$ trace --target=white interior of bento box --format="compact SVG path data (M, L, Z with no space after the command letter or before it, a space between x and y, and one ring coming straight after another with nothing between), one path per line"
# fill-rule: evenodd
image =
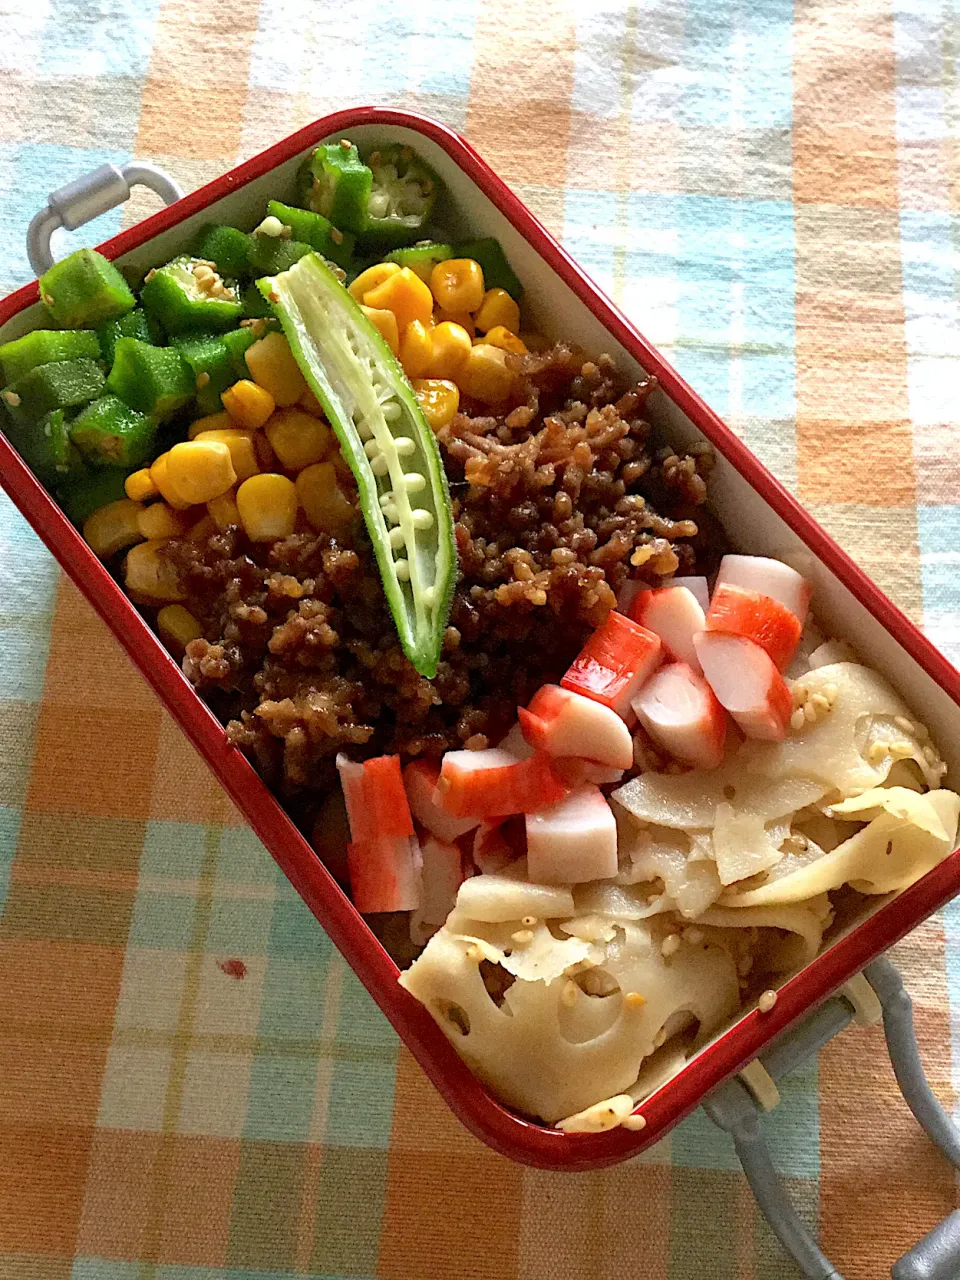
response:
M889 679L930 731L948 765L947 785L960 783L960 708L835 576L721 454L710 480L711 504L735 550L789 560L814 582L813 612L825 635L849 639L863 659ZM433 166L445 184L444 204L436 212L446 240L489 235L497 236L524 286L524 324L551 337L574 339L589 353L609 352L626 374L640 378L645 371L497 207L438 144L411 129L368 124L350 129L350 138L360 145L391 141L409 142ZM224 222L249 230L263 218L268 198L297 203L297 169L309 149L119 258L117 263L144 272L180 253L200 227L209 222ZM666 394L658 390L647 403L648 416L667 442L680 447L703 437L701 432ZM0 340L7 341L45 323L39 303L11 318L0 330ZM830 935L827 946L854 929L894 895L864 900L839 931ZM673 1069L656 1079L656 1092L685 1064L673 1055Z

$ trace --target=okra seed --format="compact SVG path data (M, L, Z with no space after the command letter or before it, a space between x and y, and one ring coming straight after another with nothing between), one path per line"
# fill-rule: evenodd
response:
M428 509L415 509L412 513L412 522L415 529L422 530L426 530L431 528L434 523L434 516Z
M383 517L390 523L397 523L399 519L399 511L395 504L389 503L382 507Z
M375 439L371 438L366 441L364 445L364 451L367 457L372 460L380 451L380 447L379 442Z
M410 577L410 569L409 562L405 559L397 559L394 564L396 575L399 581L409 581Z
M436 598L436 592L434 586L428 586L423 589L421 595L423 604L427 607L431 607L434 603Z
M390 546L394 550L398 550L405 546L406 539L403 529L398 526L390 530L389 537Z
M394 502L395 498L393 490L386 490L379 495L379 502L382 508Z
M389 422L395 420L400 416L401 412L400 406L396 402L390 401L382 405L382 411L384 419Z
M388 461L385 455L381 452L371 459L371 469L374 475L379 477L387 474L389 469Z
M408 493L413 494L420 492L426 488L427 484L426 478L418 473L413 472L404 474L404 480L406 487Z
M412 438L405 436L400 436L395 439L395 446L397 454L402 457L412 455L416 450L416 446L415 442Z

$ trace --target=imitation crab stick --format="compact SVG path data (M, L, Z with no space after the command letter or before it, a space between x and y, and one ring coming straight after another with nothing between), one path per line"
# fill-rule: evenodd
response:
M527 708L520 708L518 714L524 737L531 746L552 756L564 757L571 756L584 758L619 769L629 768L633 761L633 745L630 733L622 718L607 706L557 685L544 685L536 693Z
M438 926L443 924L455 904L458 890L465 878L462 855L458 845L428 836L421 846L422 855L420 905L418 915L423 923Z
M619 612L611 611L605 620L591 635L578 656L561 680L562 687L591 699L609 708L624 719L629 715L632 700L661 660L661 643L658 636Z
M475 865L483 874L496 873L525 854L525 832L522 818L512 817L504 821L495 819L489 822L481 823L477 828L473 839L472 854Z
M341 754L337 759L351 835L347 859L352 898L358 911L365 913L416 909L420 899L419 871L421 858L403 785L398 756L382 756L357 764Z
M692 593L705 613L709 607L710 593L707 578L703 576L678 576L671 579L663 584L664 586L685 587Z
M672 585L643 592L633 601L629 617L660 637L665 651L672 659L684 662L695 670L700 668L693 641L694 636L704 629L704 611L693 592L688 587Z
M741 636L754 642L764 649L781 672L789 663L801 639L801 624L796 614L774 597L726 582L719 582L716 587L706 618L705 630Z
M708 770L717 767L722 761L727 728L727 715L706 680L684 663L674 663L660 669L648 682L634 701L633 706L639 720L652 739L678 761Z
M805 620L812 590L811 584L797 571L780 561L765 557L738 555L725 555L721 561L715 588L727 583L772 597L794 613L802 627Z
M437 803L436 788L440 773L440 763L428 760L415 760L403 770L403 781L411 814L429 834L442 841L451 842L470 831L477 825L478 819L470 816L454 818Z
M540 812L527 815L526 822L528 875L532 882L547 884L571 884L616 876L618 867L616 823L613 812L599 788L587 784L572 792L564 800Z
M498 747L479 751L449 751L443 757L436 792L437 801L446 812L455 817L481 819L533 811L555 803L567 793L569 786L561 776L548 756L538 752L526 759L521 760Z
M783 740L792 711L791 694L783 678L770 657L760 646L743 637L714 632L703 632L695 641L704 675L720 703L734 718L747 737L778 741Z

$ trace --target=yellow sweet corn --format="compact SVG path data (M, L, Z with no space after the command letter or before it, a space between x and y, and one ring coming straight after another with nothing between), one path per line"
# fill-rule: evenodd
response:
M432 325L429 329L421 320L414 320L406 326L400 338L399 351L399 360L408 378L419 378L426 374L429 368L433 353Z
M169 453L163 453L154 461L149 470L151 480L159 493L169 505L179 510L186 510L191 504L175 487L169 476L168 467Z
M514 374L506 365L506 354L502 349L486 344L479 344L472 347L469 356L458 371L457 382L463 393L486 404L501 403L508 395L514 382Z
M237 490L236 501L241 520L248 537L253 541L271 541L289 536L294 530L298 506L297 490L293 482L283 475L272 473L262 473L243 482Z
M157 496L158 490L151 477L149 468L143 468L126 477L124 486L127 497L136 502L142 502Z
M378 286L365 292L363 296L364 305L371 308L388 310L394 312L399 330L403 331L411 322L416 321L426 324L432 315L433 307L433 297L429 286L408 267L386 277Z
M317 417L324 417L324 411L322 406L308 385L307 390L297 403L303 409L307 412Z
M476 330L473 316L468 312L449 312L437 307L433 314L433 320L435 327L445 322L453 323L463 328L471 338L475 336Z
M253 442L253 431L233 427L229 429L204 431L193 438L199 442L211 441L223 444L228 448L237 480L242 481L260 470Z
M219 530L223 531L232 525L239 526L241 521L234 493L232 490L207 503L207 511Z
M276 411L264 426L264 432L281 465L285 470L296 471L319 461L329 449L333 438L331 430L326 423L296 407Z
M198 435L205 432L234 429L238 429L238 423L229 413L224 411L206 416L192 422L188 429L188 440L193 440Z
M437 304L444 310L450 312L474 312L482 305L485 291L483 273L479 264L471 259L449 259L436 264L431 272L430 287Z
M230 449L221 442L195 440L174 445L167 454L167 474L175 492L179 493L191 504L205 503L231 489L237 478L232 462Z
M338 442L334 441L324 460L333 466L342 486L346 486L347 490L351 492L356 483L352 470L343 455Z
M130 548L124 562L124 579L128 592L135 601L140 603L175 602L183 599L175 567L161 554L167 539L151 539Z
M186 535L187 539L193 541L203 541L218 531L218 527L215 522L209 514L206 514L191 527Z
M275 409L275 399L267 389L248 379L241 379L222 393L221 400L225 407L228 420L226 429L240 427L253 430L259 428L267 420ZM224 429L223 426L212 429Z
M411 382L421 409L428 424L435 433L450 423L459 408L459 389L453 381L439 379L418 379Z
M143 536L139 528L138 519L147 509L128 497L107 504L95 511L84 521L82 532L85 540L98 557L106 559L122 549L140 541Z
M277 407L285 407L296 403L307 389L307 385L285 336L273 330L251 345L245 353L246 364L254 381L270 393Z
M372 308L362 304L359 308L378 331L395 357L399 352L399 331L396 317L392 311Z
M182 536L189 527L189 519L181 512L176 510L164 502L157 502L144 508L139 512L137 523L141 536L145 539L165 538Z
M359 274L349 287L348 291L355 300L359 303L363 302L365 293L376 288L392 275L399 273L400 268L398 263L382 262L369 267Z
M296 479L296 492L307 519L313 529L319 532L337 533L353 520L357 510L345 495L338 482L336 469L331 462L319 462L303 469Z
M472 346L470 334L460 325L445 320L436 326L431 334L432 353L427 372L432 379L455 379L458 371L469 355Z
M198 621L183 605L171 604L160 609L157 615L157 628L161 638L173 649L182 653L189 642L202 636L202 629Z
M515 335L520 329L520 312L518 303L502 288L496 287L487 290L475 317L476 327L482 332L486 332L501 325Z
M527 348L522 340L516 333L501 325L497 325L489 329L482 338L475 339L475 345L487 344L515 354L522 354L527 352Z

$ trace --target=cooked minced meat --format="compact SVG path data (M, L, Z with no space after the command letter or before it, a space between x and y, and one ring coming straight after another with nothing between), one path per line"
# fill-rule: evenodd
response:
M562 344L545 353L514 357L520 377L513 405L502 416L472 414L470 403L438 436L453 501L460 573L437 676L431 682L420 676L402 653L361 519L344 540L302 532L272 544L251 543L237 527L200 542L177 540L167 546L204 637L188 645L183 670L228 722L229 739L250 756L270 784L288 795L327 790L334 778L334 756L345 747L358 757L386 752L438 756L449 747L483 747L499 739L538 686L561 676L592 629L603 621L628 577L655 582L664 575L702 568L704 536L691 517L706 496L704 478L713 460L707 448L682 456L653 447L643 409L652 380L623 392L610 359L587 362Z

